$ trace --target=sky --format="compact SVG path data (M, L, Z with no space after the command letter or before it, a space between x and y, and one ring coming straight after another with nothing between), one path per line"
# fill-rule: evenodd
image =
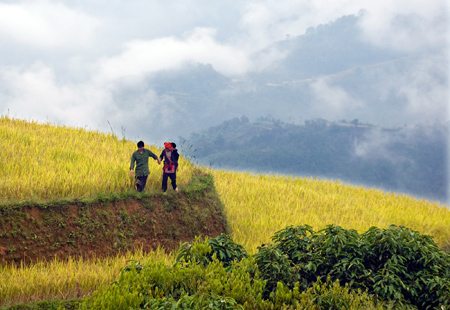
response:
M131 138L144 137L155 142L165 138L164 129L174 125L168 120L173 110L194 108L176 101L173 97L147 85L150 81L156 79L164 72L180 72L196 64L211 66L214 71L230 81L241 81L253 75L265 72L287 57L285 49L273 48L278 42L305 35L310 29L331 23L346 15L358 16L358 26L363 41L382 50L405 55L421 55L421 62L405 75L393 74L383 82L393 85L406 77L411 82L391 90L399 93L409 101L408 110L419 116L426 115L428 120L448 121L448 73L449 7L446 0L366 0L312 1L302 0L218 1L202 0L166 1L132 0L62 1L40 0L0 1L0 114L21 118L108 131L110 122L117 133L127 126ZM328 118L343 115L341 105L349 104L352 109L365 106L353 98L344 88L330 84L331 76L316 78L309 86L316 95L314 111ZM152 121L155 134L139 132L140 124ZM429 72L443 71L444 86L431 79ZM201 123L200 119L189 123ZM417 121L411 116L411 122Z

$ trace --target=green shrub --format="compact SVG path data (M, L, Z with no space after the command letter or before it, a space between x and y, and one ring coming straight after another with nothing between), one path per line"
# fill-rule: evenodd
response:
M353 230L347 230L337 226L331 225L320 231L314 232L309 226L289 227L276 233L273 239L274 245L271 251L277 255L272 254L272 258L279 266L281 254L285 254L287 258L283 264L290 263L289 278L283 278L278 274L265 271L271 263L257 264L265 268L262 274L269 285L268 289L272 291L277 281L281 281L286 285L292 288L292 277L300 282L302 290L308 288L317 280L326 280L328 276L334 281L338 280L351 288L367 290L384 300L393 302L400 306L405 307L411 304L421 308L447 306L450 300L450 255L439 249L430 237L421 234L404 227L391 226L387 229L372 228L362 235ZM294 277L291 272L297 272Z
M363 309L383 309L387 306L366 292L359 290L353 290L346 286L341 286L338 281L332 283L329 277L326 282L318 281L305 291L301 291L299 282L295 283L293 289L287 288L282 282L278 282L275 290L270 295L270 299L275 309Z
M248 256L247 253L243 247L232 240L231 237L225 234L222 234L214 238L208 239L202 241L199 239L192 243L183 243L177 253L176 262L197 262L206 265L212 261L214 256L227 267L230 266L233 261L239 261Z
M267 281L264 293L264 297L269 296L270 292L274 291L279 281L292 288L297 279L294 271L288 256L278 249L273 246L264 245L264 246L258 248L258 252L254 257L262 278Z
M249 258L234 263L228 268L214 257L211 263L205 266L196 262L177 264L173 266L167 266L160 264L153 264L142 266L133 262L124 268L119 278L114 284L102 291L96 292L92 297L85 300L83 304L83 309L124 309L135 308L152 309L160 307L165 310L164 305L169 305L175 309L187 309L202 308L202 306L219 304L222 308L213 307L209 309L239 309L238 305L243 305L249 308L257 308L262 302L262 292L266 283L257 276L257 269L253 260ZM191 302L197 306L192 306Z
M206 309L229 310L236 310L243 309L243 307L237 304L237 303L233 298L214 295L185 295L181 296L177 301L171 297L167 298L150 299L143 305L143 309L153 309L157 310L174 309L174 310L183 309L189 310L194 309Z
M387 300L394 300L400 303L407 301L421 308L435 308L441 305L450 307L450 255L441 250L430 237L404 227L391 226L387 229L371 228L360 237L367 248L364 257L364 263L366 267L374 275L368 278L367 286L380 297Z
M81 309L277 309L378 309L382 308L421 309L448 309L450 299L450 259L448 254L438 248L431 238L402 227L392 226L387 229L372 228L363 234L336 226L329 226L315 233L309 226L287 227L274 235L274 244L260 246L256 255L248 257L244 250L227 236L223 235L213 239L200 239L180 247L175 264L171 266L153 263L145 265L132 261L123 269L117 281L110 286L96 292L82 303Z
M341 286L339 281L331 282L329 277L326 282L318 281L305 291L300 294L298 298L299 304L304 309L312 308L325 309L373 309L385 309L386 305L376 300L376 298L365 291L352 289L348 286Z

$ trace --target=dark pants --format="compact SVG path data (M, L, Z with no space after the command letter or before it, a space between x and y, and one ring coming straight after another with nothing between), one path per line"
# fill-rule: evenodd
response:
M136 189L138 192L142 192L144 189L146 184L147 178L149 176L137 176L135 186L136 184Z
M176 181L176 173L163 173L162 184L162 188L163 192L166 192L168 183L168 178L172 179L171 180L171 183L174 190L177 188Z

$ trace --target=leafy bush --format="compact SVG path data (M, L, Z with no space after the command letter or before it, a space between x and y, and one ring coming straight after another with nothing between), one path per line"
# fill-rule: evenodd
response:
M258 252L255 256L256 263L263 279L267 281L264 293L264 296L267 297L270 292L274 291L277 286L277 283L281 282L291 287L293 286L296 280L293 268L291 267L291 263L287 255L280 250L272 246L263 246L258 248Z
M273 236L274 244L260 246L256 255L248 257L244 250L225 235L212 239L198 239L191 244L183 244L180 248L176 262L173 266L155 263L144 265L134 261L124 268L119 278L114 284L95 293L81 304L83 309L101 309L105 308L122 309L319 309L359 309L404 308L421 309L448 308L450 299L450 259L448 254L438 248L431 238L402 227L392 226L386 229L371 228L363 234L336 226L329 226L315 233L310 226L286 227Z
M270 297L275 309L363 309L384 309L387 305L377 300L366 292L361 290L353 290L346 286L341 286L339 281L332 282L329 277L325 283L319 280L306 290L302 292L298 281L294 286L292 290L282 284L282 282L278 282L276 290L271 293Z
M246 259L232 264L228 269L220 262L215 257L212 262L205 266L196 262L166 266L162 264L152 264L136 268L135 262L125 268L116 282L105 289L97 292L90 298L83 302L83 309L159 309L168 309L198 309L239 309L239 305L243 305L248 308L257 308L259 304L263 303L262 294L265 282L257 276L255 264L251 258Z
M310 226L289 227L276 233L273 238L274 244L273 252L278 251L287 256L288 261L284 261L284 266L290 265L289 274L295 273L294 278L301 283L301 288L305 289L312 286L315 281L319 280L324 281L329 277L334 281L338 280L352 288L367 290L384 300L394 302L402 307L411 304L421 308L429 307L433 308L442 305L448 305L450 298L450 256L439 248L430 237L421 234L404 227L391 226L387 229L372 228L362 235L353 230L347 230L337 226L331 225L320 231L314 233ZM287 287L292 287L292 279L282 279L279 275L261 271L272 291L275 281L282 281ZM257 256L266 255L266 249L261 249ZM275 259L278 265L280 260Z
M184 309L188 310L195 309L207 309L228 310L232 310L243 309L243 307L237 304L237 303L233 298L214 295L183 295L177 300L171 297L169 298L157 298L148 300L143 306L144 309L153 309L157 310L172 309Z
M239 261L248 256L247 253L241 245L234 243L230 236L223 234L216 237L202 241L198 239L193 243L183 243L178 251L176 259L177 263L184 261L185 262L197 262L206 265L213 261L214 256L227 267L230 266L233 261Z
M405 300L421 308L433 308L443 305L450 306L450 255L439 249L430 236L423 235L404 227L391 226L387 229L371 228L360 237L368 249L364 256L364 263L367 269L371 272L372 276L368 278L367 286L376 294L385 299L401 302Z

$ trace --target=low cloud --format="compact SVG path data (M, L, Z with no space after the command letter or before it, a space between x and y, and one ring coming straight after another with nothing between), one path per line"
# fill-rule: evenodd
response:
M319 78L312 82L309 86L311 88L313 96L313 114L329 119L338 119L342 118L344 119L349 116L354 109L363 108L363 103L355 98L354 98L343 88L333 84L328 78L324 77L325 78Z
M94 120L104 108L106 104L110 102L110 95L102 89L88 83L82 84L68 84L60 83L52 69L44 64L37 63L24 69L10 68L0 70L0 94L1 101L0 105L3 111L9 110L13 116L36 119L43 121L49 121L66 124L95 126Z
M211 64L215 70L227 76L240 75L248 71L250 64L248 57L245 52L235 47L222 44L217 41L214 37L215 33L214 29L197 28L183 38L169 37L152 40L143 40L128 42L125 47L124 51L118 55L102 59L100 62L99 79L115 80L125 77L144 77L150 74L165 70L175 70L192 63Z

